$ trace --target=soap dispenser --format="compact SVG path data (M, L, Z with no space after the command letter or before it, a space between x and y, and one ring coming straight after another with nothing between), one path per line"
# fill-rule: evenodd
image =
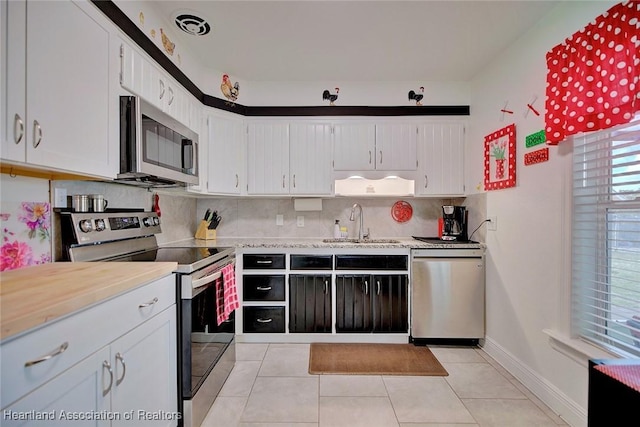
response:
M334 238L338 239L341 238L341 233L339 220L337 219L335 220L334 229Z

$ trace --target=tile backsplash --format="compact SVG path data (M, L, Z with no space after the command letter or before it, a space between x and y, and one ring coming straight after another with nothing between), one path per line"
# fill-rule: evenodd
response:
M340 220L340 224L348 228L349 238L357 237L359 222L348 220L354 203L359 203L363 209L365 231L369 229L371 238L408 237L412 235L437 236L437 226L442 204L463 204L469 208L469 234L486 219L486 195L482 193L458 199L386 198L332 198L322 199L322 211L295 211L293 198L198 198L194 196L162 189L158 193L163 233L157 236L160 245L193 238L199 222L208 208L216 210L223 219L217 231L219 237L326 238L333 237L333 227L336 219ZM2 184L2 204L9 203L8 194L18 202L43 202L52 203L49 193L49 185L53 195L56 188L65 188L69 197L75 194L102 194L109 203L109 208L140 208L148 211L152 208L155 191L121 184L93 181L49 181L41 179L26 178L15 180L3 175ZM412 206L412 216L408 221L400 223L393 219L391 211L393 204L399 200L404 200ZM483 226L473 236L473 240L484 241L487 227ZM47 243L49 249L35 256L41 260L51 253L51 239L57 238L53 234ZM16 200L18 194L29 194L29 200ZM276 225L276 215L283 215L283 225ZM304 227L298 227L298 217L303 217ZM25 191L23 181L27 182L31 191ZM34 188L38 197L31 201Z
M196 216L201 219L207 209L217 210L223 219L218 228L218 237L225 237L326 238L333 237L333 227L336 219L340 220L340 225L348 227L349 238L357 237L359 221L356 214L356 221L349 221L351 209L354 203L359 203L363 210L365 232L369 229L371 238L409 237L413 235L436 236L438 220L442 213L441 208L442 204L463 204L469 206L469 234L486 218L486 198L484 193L460 199L378 198L338 198L322 199L322 211L294 211L294 199L198 199ZM404 200L412 206L413 215L408 221L401 223L394 220L391 213L392 205L399 200ZM474 234L474 239L484 241L484 226ZM276 215L283 215L283 225L276 225ZM298 217L303 217L304 227L298 227Z

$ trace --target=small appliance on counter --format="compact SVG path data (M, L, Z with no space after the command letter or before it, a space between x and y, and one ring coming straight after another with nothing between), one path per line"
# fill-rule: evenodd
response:
M467 212L466 207L462 206L442 205L443 217L443 225L442 240L468 241L467 222Z
M446 243L479 243L468 239L468 212L465 206L442 205L443 216L439 220L439 229L437 237L432 237L412 236L414 239L429 243L435 243L439 242Z

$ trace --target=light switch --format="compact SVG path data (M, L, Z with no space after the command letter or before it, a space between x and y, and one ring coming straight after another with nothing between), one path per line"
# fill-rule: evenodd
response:
M304 216L297 216L297 227L304 227Z
M276 217L276 225L279 226L283 226L283 215L281 214L277 214Z

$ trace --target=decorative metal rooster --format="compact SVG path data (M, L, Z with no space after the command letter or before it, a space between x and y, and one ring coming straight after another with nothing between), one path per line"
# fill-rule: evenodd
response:
M424 96L424 87L421 86L419 89L421 93L417 93L413 90L409 91L408 95L408 99L411 100L415 100L417 106L421 106L422 104L421 102Z
M335 94L331 94L329 90L324 90L323 95L323 100L329 100L331 106L335 105L334 103L338 98L339 89L337 86L335 89L336 93Z

